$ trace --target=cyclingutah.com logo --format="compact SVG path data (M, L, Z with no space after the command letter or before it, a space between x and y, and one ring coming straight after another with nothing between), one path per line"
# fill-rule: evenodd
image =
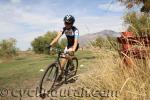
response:
M117 91L109 90L105 90L91 89L88 87L80 87L74 88L70 87L66 87L64 88L60 88L56 90L50 91L52 92L47 92L47 90L46 89L42 89L42 93L46 93L46 97L57 97L55 98L64 97L76 97L83 98L84 96L84 98L88 97L86 98L91 97L99 98L106 97L117 97L119 96L119 92ZM38 87L35 89L11 89L1 88L0 91L0 97L7 97L9 96L17 98L30 97L39 97L39 89Z

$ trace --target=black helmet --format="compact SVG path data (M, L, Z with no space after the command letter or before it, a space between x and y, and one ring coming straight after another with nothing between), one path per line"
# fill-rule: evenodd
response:
M64 18L64 22L72 23L72 25L75 21L75 18L71 15L66 15Z

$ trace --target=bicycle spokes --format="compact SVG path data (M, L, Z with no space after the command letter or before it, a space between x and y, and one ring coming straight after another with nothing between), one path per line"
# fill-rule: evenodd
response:
M56 68L54 67L50 69L49 74L45 77L47 77L47 81L49 81L53 82L55 79L57 73L56 72Z
M43 93L48 93L48 91L49 91L54 87L58 72L58 70L56 66L56 64L53 64L49 66L48 67L45 72L40 83L40 94Z

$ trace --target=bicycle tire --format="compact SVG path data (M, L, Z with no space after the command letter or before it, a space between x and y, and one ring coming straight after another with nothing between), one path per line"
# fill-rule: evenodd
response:
M67 70L69 70L69 67L72 66L71 63L75 64L73 63L75 60L76 64L74 66L74 72L73 70L74 74L71 75L74 76L75 76L77 72L78 68L78 61L77 57L73 57L71 60L71 62L68 61L67 66Z
M44 94L45 94L45 92L48 92L51 91L52 88L53 88L54 85L54 86L57 78L57 75L58 75L58 70L60 70L58 69L58 64L57 63L52 63L52 64L48 65L48 67L46 69L40 81L40 85L39 85L39 93L40 93L40 98L42 96L42 98L45 98L43 97L44 95L42 95L43 94L43 89L44 89ZM54 78L53 78L53 81L51 81L51 83L49 83L47 86L50 88L48 90L45 89L44 84L45 81L49 81L49 80L47 80L48 79L48 77L51 77L49 75L51 75L52 71L55 68L56 70L53 72L54 73ZM48 75L48 77L46 77ZM45 78L47 79L45 80ZM49 72L50 71L50 72ZM45 90L46 90L46 91Z

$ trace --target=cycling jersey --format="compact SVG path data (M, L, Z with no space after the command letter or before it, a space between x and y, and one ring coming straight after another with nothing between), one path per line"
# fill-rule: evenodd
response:
M64 26L62 34L65 34L67 38L68 42L67 47L68 48L72 47L74 44L74 40L79 38L79 33L78 29L74 26L70 29L66 29ZM80 44L78 44L77 49L79 45Z

